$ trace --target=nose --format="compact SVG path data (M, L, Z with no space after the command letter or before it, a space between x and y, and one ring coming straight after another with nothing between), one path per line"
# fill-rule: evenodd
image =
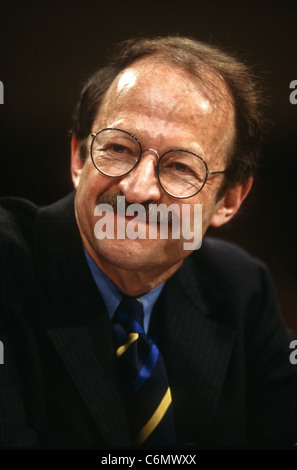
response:
M144 150L140 161L132 171L122 178L119 183L119 187L128 202L133 203L142 203L148 201L157 201L160 199L162 190L158 181L156 173L156 166L159 156L157 152L153 148ZM144 151L147 154L144 156Z

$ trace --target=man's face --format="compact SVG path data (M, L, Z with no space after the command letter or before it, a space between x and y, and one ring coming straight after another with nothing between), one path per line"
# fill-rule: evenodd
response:
M118 128L132 133L140 142L143 149L154 149L161 155L170 149L181 148L196 153L204 159L210 170L225 170L227 156L234 134L234 115L230 97L222 80L214 74L209 74L209 79L215 81L215 86L219 91L217 100L209 99L185 72L171 65L159 63L149 57L139 61L122 72L111 86L93 123L92 132L96 133L103 128ZM134 203L177 204L181 209L183 204L203 204L203 234L214 219L222 204L215 199L224 175L219 174L211 176L200 193L188 199L177 199L169 195L161 188L156 175L157 154L149 150L144 153L138 165L128 174L122 177L112 178L103 175L93 166L89 152L86 161L82 164L79 157L79 147L74 145L72 155L72 174L76 193L76 213L78 224L85 248L100 267L111 265L116 268L129 270L156 273L180 265L182 260L191 253L183 248L183 240L165 239L108 239L98 240L94 233L94 227L99 218L93 214L102 194L110 196L123 195L129 203Z

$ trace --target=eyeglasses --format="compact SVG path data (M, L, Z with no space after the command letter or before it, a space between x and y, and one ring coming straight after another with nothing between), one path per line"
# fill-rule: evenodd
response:
M91 158L94 165L99 172L106 176L113 177L120 177L125 175L132 171L139 162L143 153L149 150L155 152L159 158L156 167L156 172L159 183L165 192L171 196L177 198L189 198L197 194L204 186L209 176L221 173L225 173L225 171L213 171L209 170L205 161L198 155L190 151L179 149L173 149L166 152L160 156L155 149L147 149L143 150L139 140L132 134L124 130L116 128L105 128L95 133L90 133L93 138L91 145Z

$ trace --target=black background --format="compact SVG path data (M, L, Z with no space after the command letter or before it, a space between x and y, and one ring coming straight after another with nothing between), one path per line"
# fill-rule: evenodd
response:
M272 272L286 323L297 332L296 213L296 175L294 166L297 153L296 132L297 105L290 104L290 82L297 79L297 1L268 2L168 1L85 1L19 2L1 2L0 57L0 79L4 85L4 104L0 106L0 140L1 157L0 196L12 195L28 198L39 204L50 203L67 194L72 187L69 169L70 156L68 131L71 126L71 116L82 85L86 78L104 63L114 44L121 40L141 35L147 36L180 33L237 51L264 81L270 101L267 112L273 123L263 147L263 163L253 191L241 212L231 223L221 229L209 230L213 234L234 241L267 264Z

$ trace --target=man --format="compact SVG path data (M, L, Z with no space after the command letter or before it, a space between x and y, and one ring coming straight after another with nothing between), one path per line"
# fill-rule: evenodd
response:
M195 205L202 204L202 236L210 225L218 228L234 216L251 188L258 154L258 143L262 119L258 109L259 96L256 86L244 65L215 48L186 38L168 38L128 41L121 46L112 62L92 77L83 90L74 125L71 148L71 169L75 193L49 207L39 208L27 201L10 198L1 201L1 340L4 346L4 364L0 366L1 381L0 442L5 447L119 448L135 446L158 447L236 448L293 445L297 436L297 372L288 359L290 339L279 315L269 275L263 265L233 245L205 238L199 250L184 250L185 236L174 238L172 220L167 239L160 236L162 220L158 223L156 239L149 238L149 204L172 205L181 214L185 203L191 207L188 226L194 228ZM124 196L126 208L136 203L146 209L147 218L138 222L144 238L121 237L116 223L114 238L98 236L96 229L100 206L108 204L113 210L106 215L106 224L120 220L127 229L132 215L120 215L117 196Z

